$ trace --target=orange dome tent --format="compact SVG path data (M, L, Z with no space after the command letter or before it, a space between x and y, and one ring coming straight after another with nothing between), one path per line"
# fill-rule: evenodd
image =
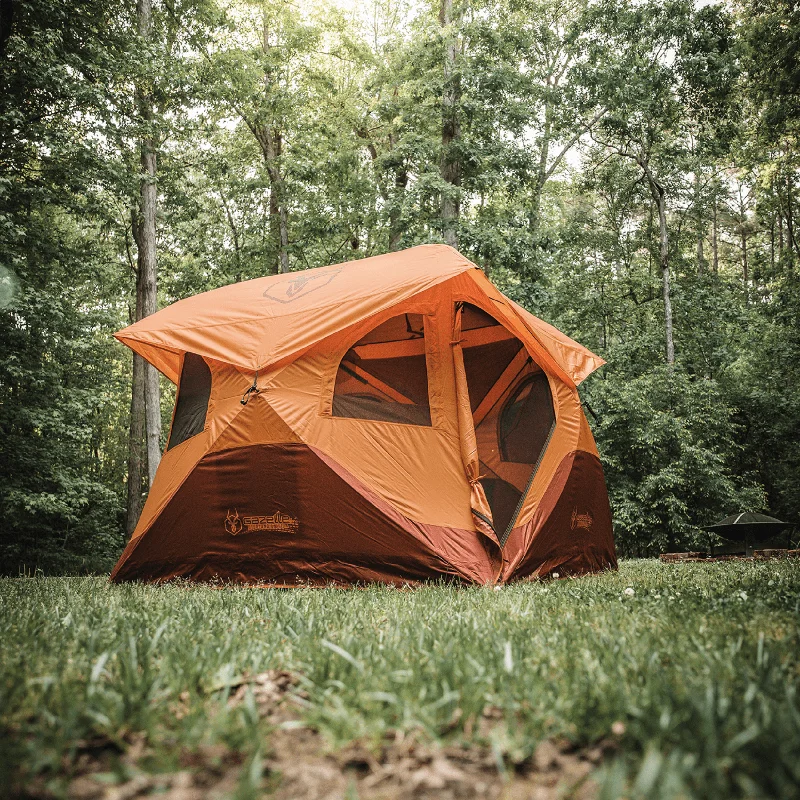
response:
M616 567L608 496L597 451L575 387L604 361L502 295L469 260L445 245L427 245L372 258L238 283L182 300L115 334L179 386L168 444L136 530L112 573L111 580L218 579L277 586L381 581L396 584L442 579L481 584L543 576L551 573L576 574Z

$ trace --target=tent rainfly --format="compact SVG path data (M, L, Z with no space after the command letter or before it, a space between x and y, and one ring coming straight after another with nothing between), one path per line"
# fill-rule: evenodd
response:
M398 585L437 579L482 584L616 568L609 501L598 453L578 396L576 385L604 361L502 295L469 260L445 245L428 245L339 265L245 281L182 300L115 334L179 386L168 443L136 530L112 573L113 581L219 580L269 586L319 585L382 582Z

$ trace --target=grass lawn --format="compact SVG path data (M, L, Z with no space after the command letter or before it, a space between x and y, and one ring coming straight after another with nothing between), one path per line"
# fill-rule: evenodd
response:
M498 589L433 586L409 591L375 587L358 590L259 590L186 586L111 586L99 578L0 579L0 792L26 797L128 798L151 795L186 800L208 797L483 797L534 798L567 797L800 797L800 560L663 565L652 561L623 561L618 573Z

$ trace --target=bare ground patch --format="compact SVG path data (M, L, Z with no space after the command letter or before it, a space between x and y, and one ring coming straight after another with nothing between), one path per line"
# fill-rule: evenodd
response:
M479 746L436 746L398 731L386 737L379 745L354 742L340 751L332 751L321 733L302 724L298 711L302 696L296 676L282 670L244 677L225 687L231 706L239 705L251 694L263 719L273 728L266 736L265 756L259 766L258 791L277 800L427 800L552 800L568 797L577 800L592 800L598 793L591 773L616 746L611 740L587 749L575 749L566 741L543 740L530 758L518 764L504 764L490 748ZM120 745L101 739L78 743L78 755L64 770L72 778L63 786L66 796L75 800L133 800L152 796L167 800L224 800L236 794L245 770L252 768L243 755L218 744L181 753L179 771L151 774L141 767L157 746L134 736L120 752ZM64 794L38 778L17 793L18 797L49 799ZM484 731L501 720L496 709L488 708L480 724ZM124 766L127 779L121 781L108 771L112 756ZM178 716L188 700L183 694L173 709Z

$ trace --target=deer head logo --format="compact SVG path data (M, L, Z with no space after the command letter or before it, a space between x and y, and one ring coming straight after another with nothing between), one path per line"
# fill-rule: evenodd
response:
M226 532L234 536L238 534L242 531L243 525L238 513L238 508L233 515L228 509L224 524Z

